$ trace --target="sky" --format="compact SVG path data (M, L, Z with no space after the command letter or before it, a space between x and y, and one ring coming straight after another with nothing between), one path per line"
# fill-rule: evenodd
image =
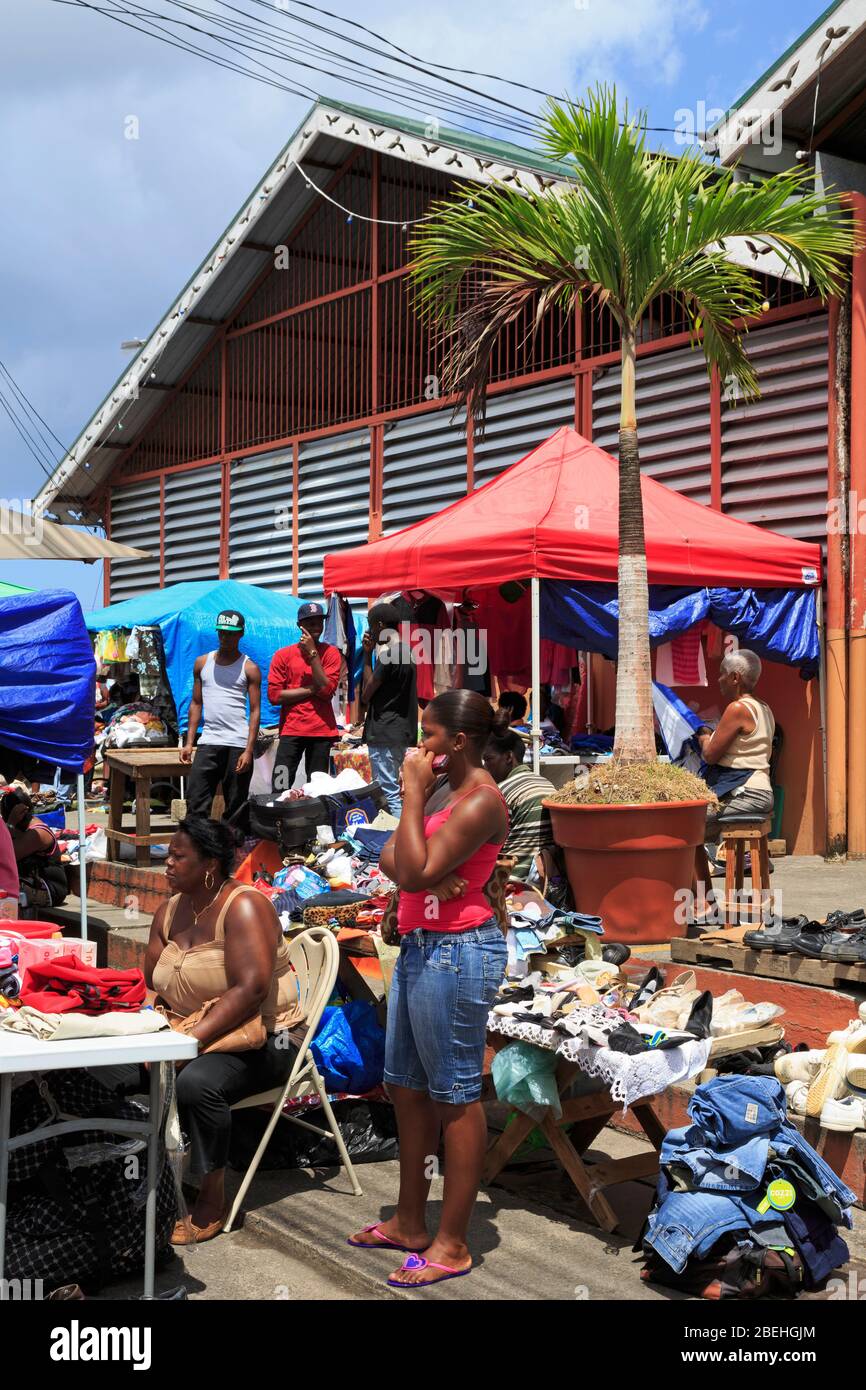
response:
M0 221L0 358L60 440L70 445L129 359L120 341L147 335L301 119L310 101L212 66L89 10L45 0L1 0L0 45L6 59L0 93L0 162L4 213ZM525 0L364 0L321 0L326 9L365 23L426 61L493 72L549 91L577 96L596 81L614 82L623 98L648 112L650 125L701 130L748 87L822 11L822 0L726 0L724 7L694 0ZM26 561L0 563L0 580L35 588L70 587L87 611L102 604L101 566ZM45 477L4 413L0 413L0 499L10 502L34 496ZM324 96L455 124L434 102L412 107L359 91L341 79L308 72L301 79ZM288 0L256 3L257 12L271 24L303 14L333 24ZM536 109L537 98L489 83L489 89ZM678 142L671 133L650 138L675 150ZM222 0L197 0L211 10L229 10ZM297 69L284 68L287 82L298 81Z

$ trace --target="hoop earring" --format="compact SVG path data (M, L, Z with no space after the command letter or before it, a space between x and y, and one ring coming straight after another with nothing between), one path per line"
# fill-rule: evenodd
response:
M212 871L207 871L204 880L206 889L209 890L213 889L215 881L214 876Z

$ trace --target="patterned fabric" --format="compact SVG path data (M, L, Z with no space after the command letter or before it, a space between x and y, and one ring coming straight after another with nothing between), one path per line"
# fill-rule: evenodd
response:
M42 1279L47 1288L77 1281L90 1291L115 1278L141 1269L144 1260L147 1147L144 1136L118 1136L95 1130L36 1141L10 1155L7 1228L4 1277ZM138 1102L120 1099L83 1070L57 1071L37 1082L27 1082L13 1091L11 1132L14 1137L66 1117L111 1117L142 1121L147 1109ZM177 1214L177 1200L173 1175L162 1148L157 1193L156 1251L166 1248Z

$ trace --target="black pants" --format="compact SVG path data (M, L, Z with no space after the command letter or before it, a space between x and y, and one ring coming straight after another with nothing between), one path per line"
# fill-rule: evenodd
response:
M329 772L330 752L334 740L329 737L307 737L287 735L280 738L275 759L272 783L272 791L279 792L291 789L302 757L305 759L306 778L308 782L313 772Z
M186 790L187 814L209 816L213 799L221 782L225 804L225 819L231 818L247 801L252 773L252 766L244 773L237 775L236 764L244 748L199 744L196 749L193 763Z
M181 1127L190 1141L190 1173L198 1178L225 1167L228 1159L231 1130L231 1106L244 1098L279 1087L287 1082L298 1048L290 1043L288 1032L270 1035L263 1049L238 1053L211 1053L198 1056L181 1070L177 1077L177 1100Z

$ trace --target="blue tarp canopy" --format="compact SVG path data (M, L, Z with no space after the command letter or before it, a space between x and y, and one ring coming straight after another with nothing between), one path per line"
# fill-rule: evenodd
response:
M654 585L649 586L649 623L651 647L660 646L705 618L737 637L741 643L762 658L799 667L804 679L818 674L820 653L815 589L689 588ZM618 638L618 601L615 586L603 583L572 584L561 580L544 580L541 585L540 635L574 648L600 653L616 661Z
M86 623L91 632L112 628L130 628L137 625L157 625L161 630L165 653L166 671L182 731L185 727L192 690L192 673L195 659L218 646L215 628L216 616L224 609L235 609L244 615L246 626L240 649L261 668L263 680L261 725L278 724L279 711L267 700L267 674L275 651L298 640L301 634L295 618L302 601L294 596L231 580L214 581L189 581L167 586L87 614ZM361 619L355 618L356 630L360 630Z
M94 746L95 666L91 643L79 601L71 592L60 589L28 592L0 598L0 745L72 772L80 773ZM13 772L0 751L0 767L10 776Z

